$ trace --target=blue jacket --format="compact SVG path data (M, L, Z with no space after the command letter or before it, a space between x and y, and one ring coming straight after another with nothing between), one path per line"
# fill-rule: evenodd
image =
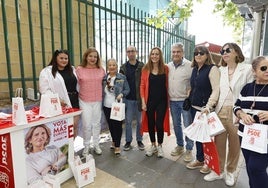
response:
M117 73L116 76L114 83L114 89L115 97L116 99L119 94L123 94L123 102L125 98L128 94L129 94L130 90L128 83L126 79L126 76L120 73ZM106 74L103 80L103 98L104 96L104 89L107 83L107 78L109 74L110 73Z

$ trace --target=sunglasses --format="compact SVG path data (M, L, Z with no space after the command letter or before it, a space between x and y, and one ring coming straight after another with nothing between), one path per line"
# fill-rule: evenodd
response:
M260 69L263 73L264 72L267 70L267 66L261 66Z
M202 56L206 53L202 52L194 52L194 56L198 56L198 55Z
M220 52L220 54L223 55L225 54L226 53L224 52L229 53L231 52L231 48L227 48L224 50L223 48Z

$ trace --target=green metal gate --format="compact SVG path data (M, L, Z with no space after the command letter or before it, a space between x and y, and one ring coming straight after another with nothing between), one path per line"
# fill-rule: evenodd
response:
M158 29L146 23L146 17L151 17L148 13L117 0L98 0L96 1L78 0L2 0L0 2L0 40L0 100L4 98L12 98L15 89L19 87L23 88L25 99L27 88L33 88L35 92L35 98L37 98L39 73L49 62L54 50L59 49L67 49L70 53L72 63L76 66L80 64L84 51L90 46L95 46L100 53L105 67L107 59L112 57L117 59L120 65L126 60L126 55L125 50L128 45L133 45L137 47L138 51L138 57L141 61L146 62L150 49L155 46L159 46L163 50L166 62L170 61L170 49L173 42L180 42L184 43L186 51L186 57L190 60L194 45L194 36L188 36L186 32L180 30L178 25L167 24L163 29Z

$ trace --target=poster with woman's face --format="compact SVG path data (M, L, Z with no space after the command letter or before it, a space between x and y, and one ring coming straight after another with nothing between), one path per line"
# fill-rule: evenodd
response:
M26 161L27 181L29 185L41 180L46 176L55 175L69 168L67 159L68 153L68 140L69 136L68 119L59 120L44 124L42 124L26 129L25 130L25 141L24 146L26 154Z

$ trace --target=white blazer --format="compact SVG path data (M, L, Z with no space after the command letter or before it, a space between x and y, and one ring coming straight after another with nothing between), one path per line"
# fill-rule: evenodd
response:
M51 92L54 93L58 93L60 99L64 101L67 105L68 107L72 107L68 94L65 84L64 80L60 73L57 72L55 78L53 76L51 70L52 72L52 66L47 66L40 72L39 81L39 90L41 94L46 94ZM72 67L74 75L77 77L75 72L75 68L73 67Z
M241 89L242 91L243 86L247 84L248 83L253 81L252 67L251 64L242 63L238 63L232 78L231 82L229 82L228 69L228 67L220 67L219 69L221 74L220 79L220 94L219 98L218 103L215 109L215 112L218 113L221 109L227 96L230 88L233 94L233 102L235 103L239 96ZM235 120L235 118L232 119Z

